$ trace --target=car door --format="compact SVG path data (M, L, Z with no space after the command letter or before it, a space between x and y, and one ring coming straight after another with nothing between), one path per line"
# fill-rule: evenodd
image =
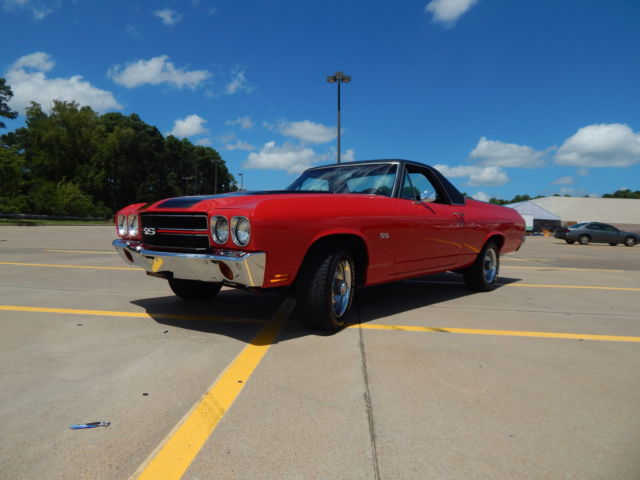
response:
M417 166L408 165L406 169L401 183L398 204L397 232L401 239L396 255L396 270L397 274L426 273L445 270L456 263L461 251L464 239L464 214L460 205L451 205L443 188L430 172Z
M606 242L604 232L600 224L592 223L586 226L588 235L590 236L591 242L599 243Z
M614 227L610 225L604 224L600 224L603 232L604 241L608 243L619 243L623 241L622 237L619 230Z

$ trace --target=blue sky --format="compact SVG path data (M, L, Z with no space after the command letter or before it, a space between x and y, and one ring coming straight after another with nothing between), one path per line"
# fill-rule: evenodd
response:
M101 112L136 113L163 132L218 149L233 174L243 173L246 189L277 189L285 186L305 167L336 161L336 86L325 79L338 70L352 76L352 83L342 86L342 159L407 158L438 166L460 189L478 198L560 194L599 195L623 188L640 189L640 2L636 0L491 0L314 1L294 0L176 1L0 0L3 45L0 51L0 73L14 89L13 107L21 112L31 99L48 106L54 98L79 101ZM8 131L23 125L24 116L6 122Z

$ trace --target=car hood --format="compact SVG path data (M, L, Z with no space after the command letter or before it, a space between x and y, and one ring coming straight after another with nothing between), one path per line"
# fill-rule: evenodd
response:
M289 198L293 201L298 198L308 198L312 196L325 196L331 192L305 192L281 190L283 191L265 191L235 192L213 195L190 196L176 197L162 200L149 205L142 210L147 211L171 209L189 210L198 211L205 210L231 208L253 208L260 203L275 198L281 198L285 196Z

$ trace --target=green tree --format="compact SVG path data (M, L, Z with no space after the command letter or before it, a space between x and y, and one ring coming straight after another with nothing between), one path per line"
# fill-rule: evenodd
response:
M25 211L27 204L26 197L22 192L24 184L23 175L24 165L24 161L23 157L13 150L0 146L0 212L5 213L19 213Z
M157 128L144 122L135 114L108 113L100 116L89 107L80 107L77 103L55 101L51 110L46 113L39 104L33 102L26 112L26 126L0 137L0 147L5 151L0 162L0 171L5 179L14 178L12 185L13 197L22 199L22 207L10 206L25 213L42 213L56 215L97 216L107 208L112 213L126 205L137 202L151 202L166 198L185 194L220 193L235 190L235 180L217 151L209 147L195 146L187 139L180 140L172 136L165 138Z
M629 189L620 189L611 194L604 194L602 198L617 198L636 199L640 199L640 190L632 191Z
M12 110L8 105L8 103L13 96L13 92L10 86L6 84L5 78L0 78L0 117L11 119L15 119L19 113ZM0 120L0 128L6 128L5 124Z

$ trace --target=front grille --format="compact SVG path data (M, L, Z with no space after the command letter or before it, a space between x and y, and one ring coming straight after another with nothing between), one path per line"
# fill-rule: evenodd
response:
M141 224L143 235L143 242L146 247L151 248L183 251L190 252L203 252L209 248L208 225L207 216L203 214L188 214L142 213L141 218Z
M154 227L160 229L189 230L202 230L206 231L208 227L207 216L204 214L173 214L151 213L144 213L141 215L142 219L142 225L145 227Z

